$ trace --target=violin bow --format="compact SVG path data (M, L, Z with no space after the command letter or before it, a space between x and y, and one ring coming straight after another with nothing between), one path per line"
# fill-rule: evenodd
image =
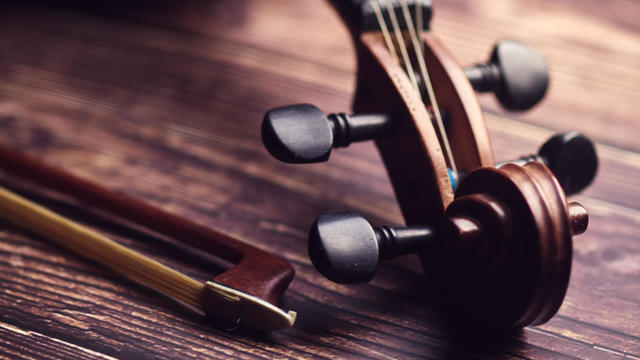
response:
M272 109L266 113L262 126L262 143L275 158L288 163L307 163L327 161L333 148L347 147L351 142L374 140L387 170L407 227L373 227L361 216L352 212L340 212L320 216L311 228L309 236L309 255L313 264L322 275L338 283L358 283L371 281L380 262L403 254L416 253L445 310L456 323L482 330L503 331L546 322L558 311L567 289L571 267L572 237L585 231L589 220L586 210L577 203L567 204L566 195L576 193L590 184L597 170L597 157L593 143L579 133L558 134L544 144L538 153L496 165L476 92L493 92L504 107L513 111L528 110L545 96L549 81L547 63L536 50L518 41L504 40L496 45L488 62L463 69L429 28L432 11L431 0L337 0L330 1L350 31L357 56L357 81L353 104L354 116L341 113L325 114L313 105L301 104Z
M295 269L282 258L266 252L219 231L208 228L162 210L135 198L113 191L43 163L34 158L0 145L0 168L13 177L25 179L36 184L94 206L121 219L125 219L234 264L232 268L203 283L123 246L96 232L59 215L12 192L0 187L0 215L85 257L95 261L136 282L165 294L189 306L226 325L239 326L261 330L271 330L289 328L295 323L296 313L292 311L285 312L278 307L281 297L293 278Z

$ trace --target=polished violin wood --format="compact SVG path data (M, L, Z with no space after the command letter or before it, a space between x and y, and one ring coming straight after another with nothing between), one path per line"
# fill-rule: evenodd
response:
M357 144L332 156L332 162L296 168L273 160L264 150L257 131L266 108L312 100L324 109L349 110L356 77L353 49L340 22L325 1L217 1L185 25L197 33L176 31L183 13L155 17L153 23L169 24L169 28L60 11L53 14L19 10L0 14L0 45L11 50L0 57L1 143L123 192L138 197L203 224L241 237L261 248L281 255L293 263L298 275L284 297L285 305L300 312L295 328L263 337L244 332L228 333L168 307L166 301L78 257L65 255L64 250L3 221L0 245L0 344L3 357L132 358L288 358L457 358L579 358L618 359L640 357L640 325L638 321L639 192L638 99L639 89L637 3L616 0L603 9L601 2L439 1L432 24L442 41L463 65L483 61L496 38L519 38L537 46L550 61L553 86L543 105L525 115L502 113L492 96L479 97L497 162L535 151L538 145L556 131L576 129L597 140L602 166L595 184L575 199L589 209L590 230L575 241L572 276L566 299L557 316L543 326L492 339L448 333L427 292L417 290L424 280L419 274L393 264L381 266L375 282L349 289L320 278L306 257L306 234L312 219L325 212L345 208L355 209L377 223L403 223L386 171L373 144ZM207 279L210 273L177 258L143 235L107 222L91 221L93 209L47 195L25 184L31 195L133 247L199 279Z
M376 142L390 177L404 217L408 225L433 225L439 222L447 205L453 200L453 190L449 178L444 152L439 145L438 136L432 124L432 117L422 104L422 100L413 89L401 66L394 63L379 33L355 34L359 69L356 92L353 108L355 113L389 113L397 124L393 136L380 138ZM453 156L461 170L495 165L481 110L474 92L456 61L432 34L426 33L423 37L425 44L425 55L437 98L441 108L449 113L451 126L447 133L452 146Z

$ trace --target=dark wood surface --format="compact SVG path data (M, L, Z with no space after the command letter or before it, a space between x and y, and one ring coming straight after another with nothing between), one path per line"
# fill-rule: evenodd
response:
M266 334L220 330L167 300L0 219L0 357L7 358L359 358L578 358L603 359L640 358L640 152L638 112L640 108L640 3L622 0L513 1L435 1L433 29L464 65L484 60L497 38L510 37L530 42L541 50L551 64L551 89L545 101L536 110L520 115L504 113L489 95L481 99L497 161L534 151L552 132L576 129L597 140L601 166L596 182L584 193L574 197L590 211L590 228L574 242L573 272L567 296L558 314L547 324L502 336L456 335L446 328L423 284L424 276L397 262L382 266L375 280L368 285L339 286L318 276L306 256L306 229L323 212L349 208L360 212L377 223L402 223L388 178L373 144L358 144L333 154L329 163L301 166L281 164L269 157L259 141L259 125L266 108L297 102L311 102L328 111L349 111L354 83L354 59L347 32L323 0L226 1L205 2L176 10L135 9L141 23L61 9L38 9L14 6L0 13L0 142L124 193L138 196L205 225L226 231L293 262L297 275L284 297L284 308L297 310L299 318L293 329ZM27 184L14 184L44 203L182 271L205 280L212 272L158 242L154 236L102 216L94 209L37 190Z

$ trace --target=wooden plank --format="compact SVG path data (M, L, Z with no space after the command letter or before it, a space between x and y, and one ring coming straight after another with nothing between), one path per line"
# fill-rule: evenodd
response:
M78 346L60 339L48 336L32 331L26 330L4 323L0 323L0 358L5 359L58 359L62 357L69 358L100 359L114 359L113 357Z

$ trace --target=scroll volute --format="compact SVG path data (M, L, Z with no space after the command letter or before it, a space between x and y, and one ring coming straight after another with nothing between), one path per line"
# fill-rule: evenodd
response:
M432 116L401 66L394 61L379 32L365 32L355 36L358 61L358 82L353 107L354 113L387 113L393 116L395 127L393 134L375 140L390 177L405 220L408 225L435 225L440 221L448 204L453 200L453 191L443 150L438 139L438 133L432 122ZM426 63L440 109L448 114L448 127L447 132L453 155L458 168L468 171L481 166L495 166L482 114L474 92L462 69L434 36L427 32L422 35Z

